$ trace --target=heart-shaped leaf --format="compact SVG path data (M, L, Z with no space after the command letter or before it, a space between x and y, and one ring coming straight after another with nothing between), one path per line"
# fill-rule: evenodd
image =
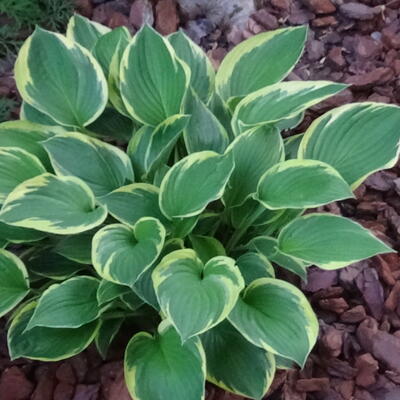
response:
M130 393L133 398L139 400L159 400L163 399L186 400L197 400L204 399L205 372L205 355L199 338L192 338L182 344L178 334L166 319L159 325L157 333L153 336L145 332L138 333L129 341L125 354L125 379Z
M207 380L226 390L228 390L239 395L256 399L262 399L271 384L275 374L275 356L259 347L255 346L244 338L228 321L224 321L212 329L204 333L201 337L206 355L207 363Z
M78 178L72 177L60 177L46 173L26 181L15 188L6 199L0 211L0 220L8 224L26 228L31 228L46 232L65 235L83 232L91 229L101 224L107 216L107 210L101 206L96 207L94 195L88 186Z
M106 106L108 93L106 80L99 64L87 49L59 34L36 28L33 34L26 40L19 53L15 67L15 76L18 89L23 99L35 108L48 115L61 125L79 127L86 126L95 120L102 112Z
M251 283L242 294L229 316L229 320L243 336L253 344L273 353L296 361L302 367L316 341L318 333L318 321L311 307L303 293L293 285L281 280L270 278L261 278Z
M243 279L233 259L222 256L212 258L204 265L194 251L189 249L175 251L165 256L154 271L152 276L157 297L162 310L169 318L179 333L183 341L194 336L206 331L225 319L234 306L244 285Z
M8 251L0 249L0 316L2 316L8 312L20 302L29 292L29 283L27 270L23 262L17 257Z
M132 287L141 275L149 268L159 255L163 247L165 236L165 229L161 223L155 218L146 217L141 219L132 227L121 224L112 224L105 227L98 231L93 238L92 255L93 264L97 272L102 278L118 284L125 285Z

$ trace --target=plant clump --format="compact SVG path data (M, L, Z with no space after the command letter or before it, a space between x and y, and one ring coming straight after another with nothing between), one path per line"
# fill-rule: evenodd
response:
M325 81L283 82L301 56L307 35L307 27L286 28L257 35L233 48L216 73L202 50L181 31L164 38L147 25L132 38L126 28L109 29L77 15L71 18L65 35L37 28L22 46L15 66L16 84L23 99L21 120L0 124L0 315L11 313L7 339L11 357L55 361L75 355L94 343L103 358L120 330L133 334L125 353L125 379L130 392L135 400L203 400L206 380L234 393L260 400L268 390L277 369L303 366L318 337L318 321L305 296L296 286L279 278L286 269L306 281L308 266L313 265L331 271L392 249L356 222L337 215L306 211L332 202L354 197L354 191L372 172L395 165L398 157L400 107L370 102L349 104L333 109L315 120L305 132L285 139L281 133L297 127L308 108L342 91L347 85Z

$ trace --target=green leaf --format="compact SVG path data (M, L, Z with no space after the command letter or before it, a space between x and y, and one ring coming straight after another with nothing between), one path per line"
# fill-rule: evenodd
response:
M136 126L133 120L123 115L115 109L111 107L106 107L101 115L92 123L88 125L87 129L96 133L103 137L110 138L126 143L130 140L134 131Z
M124 318L115 318L111 319L107 319L101 320L99 330L97 334L95 339L96 347L102 358L106 359L109 348L116 335L117 335L124 321Z
M21 122L31 123L40 124L49 127L55 127L60 125L56 121L46 114L38 110L23 100L21 106L20 111L20 115ZM73 129L75 128L69 127L64 127L65 130ZM14 122L20 122L20 121L11 121Z
M75 275L86 267L81 264L64 257L48 248L44 248L43 250L36 252L29 257L26 262L29 271L34 273L39 276L56 280L65 280Z
M287 137L289 138L284 139L285 159L288 160L297 158L298 151L301 141L303 137L303 133L292 136Z
M250 197L240 206L233 207L230 211L231 225L236 229L240 229L245 226L247 226L249 221L252 221L251 225L254 226L270 225L272 222L276 221L283 212L283 210L270 210L264 207L257 201Z
M375 237L371 232L349 219L329 214L309 214L296 219L283 228L278 238L279 250L284 253L291 256L319 266L321 268L331 270L340 268L361 260L378 254L392 252L393 250L384 243Z
M305 133L299 148L298 158L319 160L327 163L336 169L346 181L354 190L368 176L375 171L393 167L397 161L399 152L400 129L400 107L378 103L356 103L342 106L330 111L314 121Z
M282 131L293 129L295 128L303 121L305 112L303 112L299 114L293 117L292 117L278 121L275 125L279 130L284 130Z
M89 187L82 181L74 177L59 177L49 174L44 174L26 181L17 187L7 198L0 211L0 221L16 226L35 229L46 232L65 235L78 233L89 230L99 225L105 220L107 212L102 206L96 207L94 196Z
M226 252L224 247L220 241L215 238L210 236L198 235L190 235L190 240L193 248L195 252L199 258L203 263L207 263L211 258L218 256L226 256Z
M307 27L302 26L298 27L280 29L259 34L248 39L238 45L232 50L227 55L222 62L216 76L216 89L223 99L227 101L230 97L237 96L243 96L262 88L280 81L289 74L301 56L304 46L307 34ZM285 49L284 55L281 49Z
M131 36L128 29L123 26L121 26L106 33L97 38L97 40L93 49L93 54L101 66L103 70L105 76L109 79L112 69L113 59L116 57L121 58L124 51L128 45L131 39Z
M46 237L45 233L31 229L27 229L10 225L0 222L0 238L12 243L21 243L38 241Z
M201 151L210 150L214 151L218 153L223 153L228 145L229 139L226 130L214 115L193 91L189 90L186 97L184 108L186 113L191 115L189 122L184 132L184 137L186 148L189 154Z
M240 292L244 287L244 281L233 259L222 256L212 258L205 264L199 259L194 251L189 249L175 251L165 256L155 269L152 275L154 286L161 309L170 320L177 330L183 341L194 336L206 331L225 319L236 303Z
M0 147L16 147L26 151L38 158L45 168L49 170L51 167L50 161L47 153L40 142L41 142L51 137L56 133L63 133L63 128L54 128L33 123L26 121L9 121L0 124Z
M298 259L289 256L278 251L272 258L271 256L271 261L283 268L297 275L305 282L307 282L307 268L310 264Z
M160 308L155 291L152 279L152 274L157 265L157 262L154 262L139 278L134 285L132 289L144 302L148 304L156 310L160 312ZM170 252L184 248L184 243L182 239L170 239L166 241L163 249L159 257L160 260L164 255L171 253Z
M236 263L244 279L246 285L248 285L256 279L268 277L273 278L275 277L275 272L273 266L263 254L254 252L247 252L242 255L237 259Z
M72 357L87 348L94 339L98 329L98 322L94 321L77 329L61 329L37 327L27 331L26 328L34 312L36 306L36 302L31 302L20 309L13 319L8 332L8 346L12 360L22 357L38 360L47 361L56 361Z
M194 153L184 158L173 166L166 174L161 184L160 191L160 207L165 216L170 219L174 217L187 217L194 216L201 213L210 202L219 199L222 195L233 169L233 158L230 154L226 155L218 155L217 153L209 151Z
M15 76L18 89L23 99L35 108L49 116L61 125L82 127L91 123L102 113L107 101L107 84L100 66L91 54L84 48L59 34L36 28L33 34L26 40L19 53L15 67Z
M288 160L280 163L269 169L261 178L258 185L255 199L262 203L266 207L270 209L299 208L309 208L316 207L339 200L355 197L354 196L349 186L343 179L337 171L329 165L320 161L310 160Z
M181 30L168 36L168 39L174 49L177 56L189 66L191 72L190 85L194 90L203 102L207 101L212 91L214 85L215 73L210 61L202 49L196 44Z
M142 307L145 302L143 299L138 296L135 292L131 291L129 292L124 294L120 296L121 301L123 302L126 307L132 311L135 311Z
M49 155L54 169L58 175L70 176L71 175L81 179L91 188L96 196L102 196L107 194L128 182L133 181L134 177L132 167L129 159L123 151L116 147L93 138L77 133L70 133L62 135L57 135L46 141L43 144Z
M170 232L170 236L173 238L183 239L191 233L196 226L198 220L200 216L198 215L196 216L185 218L173 218L171 223L169 227Z
M165 236L165 229L161 223L155 218L147 217L141 219L132 227L121 224L114 224L108 225L96 233L93 239L92 258L93 264L97 272L102 278L118 284L132 286L145 271L149 268L159 255L163 247Z
M102 304L108 303L125 294L131 292L131 289L126 286L121 285L102 279L98 288L97 293L97 300L99 305L104 305Z
M256 251L260 254L264 256L269 260L283 268L299 276L303 281L307 282L307 271L306 267L309 265L303 261L289 256L280 252L278 248L278 240L274 238L266 236L258 236L250 241L250 242L247 246L251 249Z
M280 232L283 227L296 218L300 216L304 213L305 209L283 209L279 210L271 210L269 211L277 213L277 217L266 223L257 227L256 235L268 235L266 236L276 235Z
M6 250L0 249L0 316L4 315L14 308L29 292L29 282L27 270L23 262L13 254Z
M302 367L315 343L318 335L318 321L311 307L303 293L294 286L284 281L272 278L263 278L252 282L243 293L229 316L229 320L242 335L253 344L273 353L293 360Z
M138 333L130 340L125 353L125 380L131 395L135 400L159 400L163 399L186 400L198 400L204 398L205 374L205 356L200 340L196 338L192 338L182 344L178 334L175 330L167 321L163 321L158 328L158 332L153 336L145 332Z
M125 50L128 46L131 39L131 35L126 27L119 27L105 34L98 39L93 50L93 54L99 62L108 81L109 99L112 105L122 114L129 117L130 116L123 102L120 91L120 70L121 60Z
M271 384L275 374L275 359L272 354L259 347L255 346L249 342L227 321L223 321L219 325L208 331L201 336L202 343L206 354L207 364L207 380L224 389L239 395L255 399L259 399L263 398Z
M128 149L128 153L130 157L136 174L143 180L148 180L149 176L153 175L156 169L168 161L171 152L188 122L189 117L181 114L169 117L155 128L147 126L144 126L135 133L129 143Z
M208 212L206 211L200 215L197 223L193 231L196 235L206 235L211 233L209 232L215 232L218 227L220 223L220 219L221 217L219 213L213 212Z
M296 368L294 362L291 360L290 360L278 355L275 355L276 369L282 369L286 370L290 369L294 369Z
M231 121L231 113L230 111L221 98L215 91L211 97L207 105L212 112L217 118L221 124L222 124L226 131L231 142L235 138L232 130Z
M66 37L71 40L76 42L90 51L93 49L98 39L103 35L111 31L109 28L96 22L90 20L78 14L73 15L68 22Z
M223 199L226 206L231 207L238 206L244 203L250 196L256 192L258 183L262 175L271 167L284 159L284 155L283 142L279 131L273 127L259 127L250 130L237 137L226 150L233 154L235 166L224 194Z
M160 312L160 308L154 288L152 278L152 274L157 264L155 263L149 267L138 279L135 283L132 288L137 295L146 303L148 304L156 310Z
M112 216L122 223L129 225L134 225L141 217L150 217L157 218L165 227L170 223L162 213L159 206L159 189L155 186L144 183L135 183L133 184L121 187L101 198L102 204L106 205L108 210Z
M79 276L67 280L59 284L54 284L44 291L40 298L32 316L26 328L26 331L36 327L59 328L78 328L87 324L97 319L100 313L96 295L99 285L99 280L95 278L87 276Z
M15 189L18 185L31 178L33 178L46 172L45 169L37 157L24 150L14 147L0 147L0 203L3 203L9 193Z
M265 87L250 94L240 101L234 112L232 119L232 124L235 134L238 135L246 130L258 125L275 124L280 121L290 119L296 117L308 108L345 89L347 85L335 83L327 81L292 81L278 83Z
M59 254L68 259L82 264L91 264L91 253L92 241L95 231L87 231L82 233L74 235L66 236L61 237L54 247L54 251Z
M172 47L169 42L149 26L144 26L134 37L124 53L121 63L121 80L120 85L122 97L126 108L130 115L139 121L147 125L156 126L169 117L180 113L182 103L190 78L190 70L175 55Z
M260 253L269 259L272 259L273 256L277 254L278 250L278 242L275 238L267 236L259 236L254 238L245 246L254 251L254 250Z

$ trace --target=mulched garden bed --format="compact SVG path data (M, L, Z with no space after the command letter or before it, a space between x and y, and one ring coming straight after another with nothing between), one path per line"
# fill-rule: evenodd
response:
M125 25L133 32L144 22L152 23L164 35L183 27L207 51L214 64L218 65L229 48L254 34L284 26L310 24L310 29L305 55L288 78L294 80L331 80L348 83L350 87L335 97L313 108L296 132L302 132L312 119L333 107L350 102L366 100L400 104L400 0L385 1L307 0L272 0L258 1L258 10L243 24L234 24L232 30L227 19L218 23L208 16L213 13L212 7L189 18L179 8L174 0L147 1L143 0L77 0L77 10L88 17L113 27ZM304 369L278 372L268 399L299 400L400 400L400 257L396 254L388 254L357 263L340 271L326 271L310 268L308 284L302 286L318 315L321 329L320 338ZM123 381L121 350L127 338L119 338L120 344L104 363L93 348L69 360L50 364L21 360L9 362L3 320L0 324L0 400L130 400ZM354 218L400 251L400 167L372 175L356 192L356 199L329 205L322 210ZM10 64L2 62L0 66L0 94L17 99ZM209 385L207 400L238 400L242 398L224 392ZM299 284L293 276L288 276L290 280ZM12 115L19 115L17 107Z

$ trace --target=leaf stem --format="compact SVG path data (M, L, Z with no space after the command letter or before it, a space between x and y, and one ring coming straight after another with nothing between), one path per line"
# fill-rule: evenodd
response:
M265 210L265 208L260 204L259 204L252 216L247 219L245 223L236 230L228 241L226 247L228 253L235 247L237 243L239 243L242 238L249 228Z

